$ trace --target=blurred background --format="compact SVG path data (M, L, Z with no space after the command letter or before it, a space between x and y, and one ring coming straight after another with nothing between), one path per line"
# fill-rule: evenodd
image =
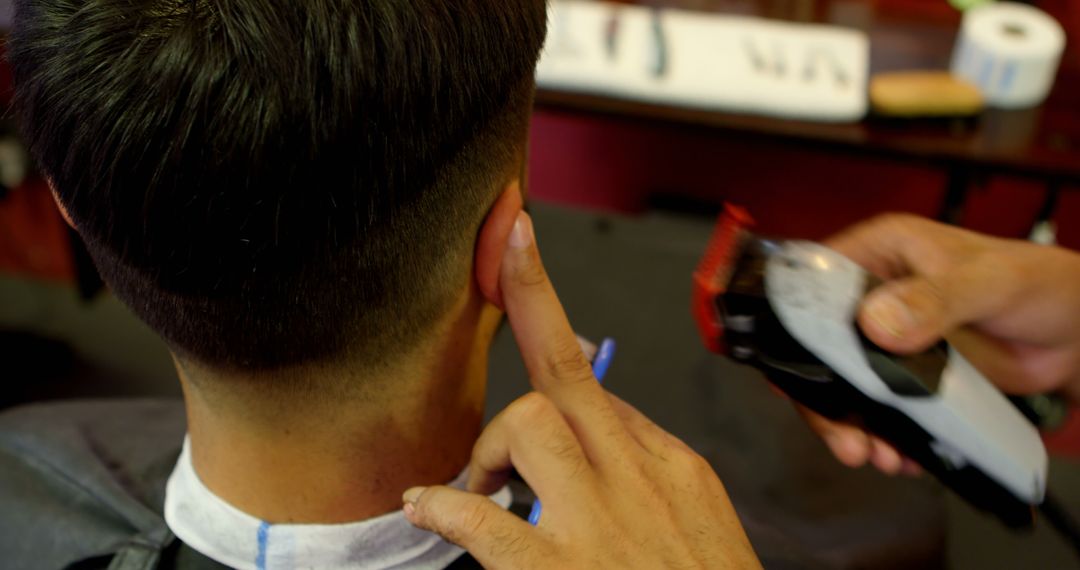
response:
M767 235L820 239L856 221L887 211L912 212L999 236L1038 239L1080 249L1080 81L1080 48L1067 40L1046 95L1021 107L996 105L983 84L924 86L899 110L870 86L895 72L929 71L945 82L961 78L956 52L966 3L941 0L654 0L603 5L602 23L575 40L577 22L593 17L600 3L559 2L539 80L529 159L529 195L537 210L537 228L551 272L576 323L587 335L627 337L630 352L613 367L612 385L682 438L708 449L707 435L724 426L699 427L683 406L701 395L701 389L656 363L679 356L686 375L711 376L698 365L713 359L698 344L689 316L690 272L724 201L747 206ZM77 236L65 225L6 112L0 131L0 408L40 400L80 397L178 397L179 389L167 350L104 289ZM1034 543L1015 538L962 505L949 504L947 565L962 567L1076 564L1053 536L1045 533ZM1080 499L1080 473L1068 458L1080 454L1080 420L1060 417L1046 437L1071 490L1062 494ZM1030 2L1059 23L1069 41L1080 35L1080 3L1068 0ZM709 95L712 86L685 80L687 69L728 71L738 59L746 79L730 75L714 87L725 94L749 86L738 100ZM610 81L588 82L574 69L593 50L614 62ZM492 375L523 378L508 338L500 337ZM737 53L687 52L732 28L738 30ZM10 104L11 72L0 58L0 108ZM504 403L525 387L518 382L493 387L493 401ZM755 374L722 364L724 378L744 376L764 391L764 384ZM562 61L552 40L581 52L582 60ZM790 422L793 430L805 429L775 403L757 403ZM651 21L647 43L636 45L637 21ZM0 29L10 25L10 0L0 0ZM649 69L622 73L614 68L630 69L643 56ZM809 44L834 46L808 57ZM988 536L998 536L997 546L985 546ZM798 445L818 445L808 437Z

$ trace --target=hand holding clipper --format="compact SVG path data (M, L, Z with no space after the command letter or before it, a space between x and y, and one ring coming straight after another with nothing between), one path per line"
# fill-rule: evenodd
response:
M881 282L849 258L830 248L812 242L768 240L752 235L750 216L740 208L728 207L718 224L713 240L695 275L694 311L707 346L762 370L775 385L797 402L828 418L857 423L896 447L975 505L992 512L1012 527L1032 524L1034 507L1044 501L1047 455L1036 429L962 356L942 341L906 357L887 351L868 339L856 323L862 299Z

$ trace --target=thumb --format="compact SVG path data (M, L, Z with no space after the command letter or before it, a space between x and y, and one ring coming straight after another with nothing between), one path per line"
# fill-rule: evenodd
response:
M535 528L486 497L444 486L410 488L403 494L405 517L416 527L436 533L446 540L464 548L485 568L541 568L546 561L554 560L554 553L548 542Z
M924 350L940 340L954 329L992 316L1006 304L1011 295L1009 281L993 274L993 266L987 263L969 262L954 267L945 273L910 277L888 282L872 290L863 301L859 316L859 324L870 340L887 350L900 353L911 353Z

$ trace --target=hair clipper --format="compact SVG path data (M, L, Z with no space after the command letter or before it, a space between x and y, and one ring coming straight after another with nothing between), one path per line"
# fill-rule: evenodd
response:
M708 249L694 276L693 311L707 348L760 369L773 384L796 401L829 418L857 423L896 447L975 506L998 515L1010 527L1026 527L1034 521L1034 508L1044 500L1048 458L1036 428L961 355L943 343L917 355L898 355L882 350L861 333L855 319L864 295L880 282L854 262L817 242L764 239L749 232L753 221L745 210L728 205L720 216Z

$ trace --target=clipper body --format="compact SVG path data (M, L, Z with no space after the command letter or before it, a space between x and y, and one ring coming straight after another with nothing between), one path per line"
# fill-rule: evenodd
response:
M1034 521L1033 507L1042 502L1045 490L1047 454L1035 427L963 357L943 343L923 353L909 356L894 355L873 344L859 330L855 320L862 297L879 282L858 265L831 249L813 242L763 239L750 233L751 218L744 211L730 206L720 219L709 250L695 274L694 313L707 347L763 371L768 380L794 400L831 419L855 422L887 441L974 505L997 515L1009 526L1026 527Z

